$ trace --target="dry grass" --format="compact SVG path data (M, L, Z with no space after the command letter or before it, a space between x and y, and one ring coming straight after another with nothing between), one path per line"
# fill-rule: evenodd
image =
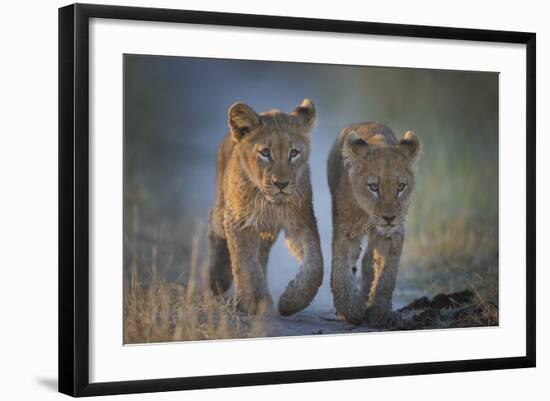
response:
M268 335L264 322L266 317L242 314L236 308L236 301L230 296L214 296L207 286L206 256L203 244L205 237L203 224L197 224L193 236L188 261L182 261L184 271L189 274L185 277L185 283L176 281L168 281L158 273L159 246L163 245L156 240L151 244L149 257L142 257L138 243L139 220L137 210L134 208L132 222L132 237L126 244L126 257L129 261L124 282L124 344L180 341L259 337Z
M214 297L208 292L194 292L179 284L167 282L152 282L147 285L134 284L125 289L124 302L124 344L218 339L259 337L266 336L262 318L244 315L237 312L233 301L219 297Z
M407 234L400 272L401 287L411 287L421 289L422 295L433 296L439 293L449 293L470 289L476 296L475 302L483 303L490 302L498 306L499 300L498 288L499 244L498 194L498 182L493 178L498 176L498 166L495 162L486 164L479 162L480 156L469 163L458 161L453 169L453 175L443 174L448 169L441 165L439 170L431 171L428 179L420 174L417 198L413 202L407 226ZM444 152L446 157L432 162L437 165L446 163L450 152ZM458 154L469 154L458 150Z

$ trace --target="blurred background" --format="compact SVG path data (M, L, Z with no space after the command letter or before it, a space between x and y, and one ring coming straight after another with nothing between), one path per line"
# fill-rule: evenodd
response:
M314 101L318 114L317 125L312 134L311 168L315 210L320 231L325 265L325 283L309 310L331 310L332 304L329 283L331 256L331 221L330 198L326 177L326 161L330 147L341 129L351 123L374 120L388 125L399 139L406 130L413 130L421 139L424 151L419 164L416 190L407 219L405 246L394 299L394 307L399 307L419 296L470 288L481 298L498 304L498 80L498 73L291 63L135 55L124 55L124 168L125 270L135 269L142 276L153 273L163 280L185 284L189 281L192 259L204 258L208 213L214 199L216 150L227 131L227 109L235 101L242 100L259 112L274 109L289 112L306 97ZM269 285L275 301L296 273L297 266L280 237L272 251L269 264Z

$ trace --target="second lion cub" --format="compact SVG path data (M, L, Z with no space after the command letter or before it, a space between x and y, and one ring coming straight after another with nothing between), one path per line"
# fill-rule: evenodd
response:
M347 321L354 324L360 324L365 321L372 325L386 327L394 325L400 320L398 314L392 311L392 296L395 286L397 271L404 239L404 221L415 182L415 165L421 150L420 140L410 131L406 132L401 140L397 140L393 132L387 127L378 123L370 122L348 126L342 130L331 150L328 162L328 177L332 200L333 230L331 286L336 311Z

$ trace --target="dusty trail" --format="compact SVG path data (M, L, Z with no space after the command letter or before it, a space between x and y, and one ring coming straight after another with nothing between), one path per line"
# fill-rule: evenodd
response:
M399 311L403 320L397 330L409 330L487 326L493 326L498 325L498 306L490 302L474 303L474 295L471 291L465 290L449 294L439 294L431 298L424 296L419 297L404 305L401 299L397 299L395 310ZM325 304L317 303L290 317L282 317L275 313L266 319L265 327L270 336L291 336L379 332L384 330L380 328L374 328L366 325L356 326L345 322L335 314L334 308Z

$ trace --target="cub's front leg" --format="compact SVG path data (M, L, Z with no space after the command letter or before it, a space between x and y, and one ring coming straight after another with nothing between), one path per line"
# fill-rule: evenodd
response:
M231 260L231 264L235 288L235 295L239 309L246 313L255 314L264 312L272 306L272 300L268 290L266 273L263 267L260 253L261 239L258 232L250 228L243 228L231 223L225 225L226 236Z
M375 229L369 236L369 245L363 261L363 273L370 287L368 295L366 318L366 323L371 325L388 328L394 327L399 325L401 321L399 313L394 311L392 307L392 298L395 287L399 263L402 251L404 236L403 228L389 236L378 233Z
M299 272L296 276L287 286L284 292L279 299L278 308L281 315L286 316L291 315L303 309L309 305L317 293L319 287L321 286L323 278L323 262L319 235L317 230L316 221L312 211L310 213L311 219L302 222L298 221L291 225L285 226L285 241L290 251L297 260L300 265Z
M336 230L333 235L332 253L331 286L335 308L338 314L343 317L346 321L359 326L363 321L366 312L368 292L368 284L365 282L366 278L359 270L362 257L366 250L365 241L359 236L351 236L347 233L342 231Z

